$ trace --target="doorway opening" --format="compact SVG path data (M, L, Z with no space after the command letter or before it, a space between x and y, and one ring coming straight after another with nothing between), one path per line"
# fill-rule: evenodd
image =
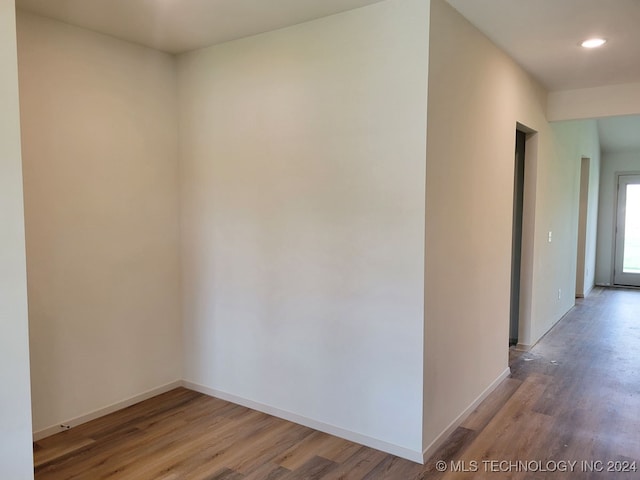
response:
M578 237L577 252L576 275L576 285L575 298L583 298L585 295L585 276L589 273L585 271L586 267L586 252L587 224L589 189L590 163L590 159L585 157L581 158L580 175L579 205L578 220Z
M615 241L614 284L619 285L640 287L640 174L619 174L618 181Z
M520 302L523 228L524 204L525 172L525 156L526 134L523 130L516 129L515 155L513 209L512 246L511 279L510 317L509 330L509 345L517 345L519 336L520 310Z

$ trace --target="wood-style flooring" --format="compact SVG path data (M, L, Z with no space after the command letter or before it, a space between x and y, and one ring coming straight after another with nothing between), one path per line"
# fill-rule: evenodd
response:
M640 468L640 291L599 289L583 300L529 352L510 351L512 373L462 424L428 463L423 466L255 411L181 388L35 443L34 455L37 480L166 480L189 479L197 480L398 479L510 478L531 480L551 478L638 479L640 471L620 472L615 470ZM439 473L437 461L444 461L447 471Z

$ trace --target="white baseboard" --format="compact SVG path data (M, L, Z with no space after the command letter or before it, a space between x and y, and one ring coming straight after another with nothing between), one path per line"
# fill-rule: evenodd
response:
M250 400L225 392L214 389L189 381L182 381L184 387L207 395L237 404L314 429L360 444L379 450L419 463L423 463L423 455L420 451L416 451L355 432L306 417L275 407Z
M257 402L225 392L207 387L190 381L178 380L82 415L34 432L32 438L36 441L65 430L60 424L69 425L71 428L130 406L181 386L201 393L237 404L336 436L419 463L424 464L429 458L446 440L449 436L488 395L506 378L511 374L508 367L454 420L437 437L423 452L413 450L339 427L306 417L275 407Z
M421 463L426 463L429 459L443 444L447 439L460 425L478 406L485 399L497 388L499 384L511 374L510 368L508 367L469 405L469 406L440 433L423 452L422 456Z
M34 432L33 435L33 440L36 441L63 431L67 429L61 426L62 424L67 425L71 428L117 411L166 392L183 385L181 379L152 389L142 393L85 414L68 420L64 420L57 424Z

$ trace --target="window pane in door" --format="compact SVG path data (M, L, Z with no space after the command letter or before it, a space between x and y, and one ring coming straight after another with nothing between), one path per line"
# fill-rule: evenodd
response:
M626 199L625 227L623 273L640 273L640 184L627 184Z

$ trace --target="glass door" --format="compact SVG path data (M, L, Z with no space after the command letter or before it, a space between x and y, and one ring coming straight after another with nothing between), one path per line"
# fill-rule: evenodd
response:
M618 196L614 277L614 284L619 285L640 286L640 175L619 175L618 180Z

